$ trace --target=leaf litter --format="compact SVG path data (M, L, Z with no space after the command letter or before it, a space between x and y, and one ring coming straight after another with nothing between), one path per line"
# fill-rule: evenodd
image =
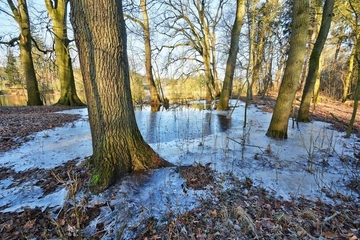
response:
M238 158L231 165L230 170L220 166L226 158L239 153L234 147L229 144L235 138L228 133L226 142L219 144L222 135L215 133L216 144L223 145L224 156L220 157L217 149L207 143L206 136L200 139L188 137L184 142L166 143L153 144L154 150L168 148L164 156L181 166L167 170L154 170L141 174L129 175L123 179L120 186L114 186L99 196L94 196L89 193L87 187L89 173L84 156L65 162L61 162L50 168L28 167L21 171L14 168L15 163L7 161L0 169L0 180L4 180L0 187L7 190L22 186L26 182L32 181L31 186L40 187L42 193L38 201L64 189L65 197L62 204L53 206L40 204L30 207L25 206L11 211L5 210L14 208L11 203L5 202L0 207L0 235L2 239L18 239L24 237L35 237L41 239L60 237L70 239L107 239L116 237L124 239L346 239L358 239L360 226L359 195L358 152L355 137L353 146L346 146L353 154L340 154L335 157L348 168L343 179L345 185L353 190L351 194L346 194L342 191L336 191L322 182L320 169L332 171L341 164L326 163L332 167L327 167L318 159L293 161L297 163L302 161L309 163L301 165L302 169L308 168L311 161L314 165L314 176L318 185L324 185L316 198L293 194L283 197L280 191L267 184L258 175L242 174L233 170L235 166L244 167L245 172L249 170L249 166ZM289 163L276 160L282 152L276 146L268 144L261 147L248 141L249 136L244 135L238 141L242 143L241 148L250 149L252 145L257 148L243 158L263 167L253 169L255 172L264 168L276 169L286 177L286 172L281 172ZM324 156L337 151L328 151L324 154L320 154L323 149L313 152L313 157L319 157L328 160ZM77 182L75 198L69 197L70 188ZM36 124L36 126L54 126L48 118L46 124ZM158 207L155 203L160 200L166 206ZM165 177L164 183L153 183ZM181 153L174 158L174 149ZM185 157L194 159L180 162ZM29 133L38 128L29 127ZM13 126L25 128L21 123ZM29 140L36 138L25 134ZM191 148L189 141L196 147ZM12 148L20 146L15 143ZM212 131L207 135L215 135Z

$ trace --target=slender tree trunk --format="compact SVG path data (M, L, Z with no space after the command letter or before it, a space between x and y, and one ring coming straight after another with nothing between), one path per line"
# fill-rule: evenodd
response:
M255 19L252 11L251 11L247 13L248 15L248 20L252 22L251 23L249 26L249 28L250 28L248 32L249 36L248 41L249 39L249 57L247 71L247 79L248 83L247 94L247 100L252 100L253 96L253 91L254 79L253 74L254 76L254 61L255 63L253 50L254 48L255 26L254 27L255 22Z
M52 19L54 35L55 45L56 61L58 69L60 82L60 97L57 104L61 105L65 105L80 106L84 105L77 95L73 71L71 59L69 49L69 40L67 34L67 26L66 22L67 14L67 8L68 0L60 0L56 1L56 5L52 0L45 0L46 7L51 19Z
M147 11L147 0L140 0L140 5L142 13L143 19L143 30L144 34L145 54L145 66L147 79L150 91L150 102L156 105L159 105L161 101L160 98L159 94L156 87L153 75L152 62L151 43L150 36L150 32L149 21Z
M344 82L342 98L342 102L346 102L347 98L348 100L349 93L349 89L352 81L351 80L353 75L354 65L354 61L356 52L356 48L354 44L353 50L352 48L351 54L349 57L348 71Z
M357 44L357 61L358 72L356 88L354 92L354 103L352 115L350 121L348 125L347 131L345 137L348 138L350 137L353 127L356 117L359 103L360 93L360 44ZM360 34L358 34L358 37L360 37Z
M218 97L219 97L221 91L220 90L218 79L217 65L216 50L216 44L215 29L214 29L212 34L211 35L211 50L212 62L211 64L213 77L214 79L214 86L215 98Z
M269 127L267 131L266 135L272 138L283 139L287 139L287 131L289 119L291 113L293 101L298 87L306 50L306 46L308 33L309 17L309 1L294 1L292 21L292 31L290 39L290 48L283 79L280 86L278 97Z
M71 19L74 29L76 43L79 51L79 55L88 105L90 125L92 137L93 154L90 161L92 168L92 175L90 183L93 191L100 192L108 187L128 172L152 168L169 166L170 164L158 156L143 139L137 126L133 109L130 87L129 67L126 49L126 32L121 0L98 0L94 1L84 0L71 0Z
M266 71L265 76L263 82L264 89L263 90L261 93L261 97L264 98L270 86L271 89L272 85L272 68L274 51L274 47L272 43L271 42L269 47L268 45L268 54L267 52L268 58L266 64Z
M321 24L320 30L310 57L309 70L305 84L301 102L298 114L297 121L300 122L309 122L310 120L309 114L310 110L311 100L314 95L314 88L316 80L317 75L319 70L319 64L320 56L324 46L330 27L333 13L333 8L335 0L326 0L325 2Z
M30 23L27 5L27 0L18 0L18 8L13 4L12 0L7 0L9 7L10 7L19 26L20 32L20 41L19 45L20 49L20 57L21 67L22 73L25 78L27 94L28 99L27 102L27 106L31 106L44 105L41 99L35 72L31 50L32 50L31 36L30 27Z
M298 92L302 93L304 88L304 85L308 76L309 68L311 54L313 50L315 42L319 32L321 20L320 15L321 17L322 5L322 0L310 0L310 8L313 10L310 10L310 14L309 33L309 38L307 50L305 59L302 70L299 90Z
M220 96L219 102L217 108L219 110L229 110L229 100L231 96L232 88L237 56L239 49L239 42L241 29L243 24L243 20L245 15L245 0L237 0L237 4L236 15L233 26L232 27L231 34L230 47L227 61L226 66L225 76L222 89Z
M206 95L206 99L208 102L214 99L216 95L216 89L215 82L212 69L211 58L211 44L210 39L211 39L209 27L208 23L206 22L205 13L205 2L203 1L197 0L196 3L197 9L199 14L199 18L203 28L202 30L203 34L203 36L201 40L202 50L202 57L204 65L206 81L206 91L207 89Z
M355 16L355 22L354 20L355 25L354 28L355 42L354 46L355 50L355 57L357 64L357 68L358 72L356 88L354 92L354 103L352 116L349 123L345 137L348 138L350 137L356 117L359 103L360 95L360 30L359 13L358 9L359 5L355 5L354 1L350 1L350 5L352 12Z
M318 70L315 77L314 92L313 100L314 106L315 108L315 104L316 104L320 101L319 96L320 87L321 83L322 63L323 59L323 54L321 54L320 57L318 65Z

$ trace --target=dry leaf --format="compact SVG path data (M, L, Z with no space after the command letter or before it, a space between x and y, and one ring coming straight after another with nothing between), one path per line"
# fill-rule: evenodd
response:
M323 236L327 238L328 238L332 239L336 237L337 236L333 233L329 231L325 232L321 235Z
M217 216L217 212L215 208L212 212L211 210L211 215L216 216Z
M29 220L24 226L25 229L28 229L33 228L34 224L36 221L36 219L32 219L34 220Z

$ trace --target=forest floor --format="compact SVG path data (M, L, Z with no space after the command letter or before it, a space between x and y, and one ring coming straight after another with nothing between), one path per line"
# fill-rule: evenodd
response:
M302 198L291 201L276 199L260 187L253 186L251 179L246 179L243 183L229 174L227 181L237 187L230 191L223 191L221 187L214 179L213 172L208 166L198 165L187 167L179 167L180 175L186 179L188 187L195 189L210 185L216 200L203 201L200 206L179 216L174 216L169 212L169 220L167 225L159 225L157 219L147 219L138 233L137 239L295 239L357 239L360 235L360 213L359 202L353 201L345 196L332 196L336 198L341 198L342 204L335 206L324 203L320 200L312 201ZM58 237L64 234L64 238L75 239L65 227L76 225L78 221L82 228L98 215L100 206L90 209L79 209L81 218L76 220L77 215L69 207L69 211L64 211L57 221L51 218L47 210L43 211L39 208L31 209L26 209L22 212L0 212L0 239L24 239L30 237L41 239ZM8 151L31 139L29 135L36 132L61 126L77 120L80 116L68 114L53 114L69 107L54 106L45 106L41 107L0 107L0 153ZM51 192L60 185L59 180L54 178L54 173L64 180L69 180L65 170L72 168L80 178L85 185L89 176L89 170L84 166L76 166L76 161L70 161L65 164L56 168L52 171L48 170L34 169L30 171L16 173L11 169L0 167L0 180L11 176L20 181L27 181L35 171L43 177L43 181L37 184L46 192ZM345 132L352 113L352 105L328 100L317 104L311 115L311 119L331 123L334 129ZM275 99L271 97L260 98L256 97L250 102L265 111L271 112L275 104ZM93 240L101 238L105 226L98 225L98 234L93 236ZM354 124L354 133L360 138L360 120ZM360 192L360 179L354 183L353 188ZM200 178L195 176L204 176Z

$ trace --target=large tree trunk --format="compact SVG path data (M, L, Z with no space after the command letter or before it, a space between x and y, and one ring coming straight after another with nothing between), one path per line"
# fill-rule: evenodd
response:
M333 8L335 0L326 0L323 11L321 25L320 30L310 57L309 65L309 69L305 84L302 98L298 114L297 121L300 122L309 122L310 120L309 114L312 97L314 96L314 88L316 80L317 75L319 70L319 62L322 51L330 28L333 12Z
M292 104L298 87L306 50L306 45L308 33L309 17L309 1L294 1L292 21L292 31L290 39L290 46L289 53L283 78L280 87L278 97L269 127L267 131L266 135L272 138L283 139L287 139L287 133L288 123L292 108Z
M92 137L93 153L91 158L92 170L91 186L93 191L100 192L108 187L128 172L152 168L169 166L170 164L157 155L143 139L136 123L131 96L128 61L126 49L126 33L121 0L98 0L94 1L84 0L71 0L71 19L74 29L75 37L78 50L88 104L89 116Z
M140 5L142 13L143 19L143 25L142 25L144 33L145 53L145 65L146 73L150 91L150 102L156 105L159 105L161 101L156 87L153 75L152 68L151 44L150 39L150 32L149 21L147 11L147 0L140 0Z
M243 24L243 20L245 15L245 0L237 0L237 6L235 19L232 27L229 53L227 61L226 66L225 76L222 89L220 96L219 102L217 108L219 110L229 110L229 100L231 96L232 88L237 56L239 48L239 44L240 32Z
M20 49L20 57L22 73L25 78L27 94L28 99L26 104L29 106L44 105L41 99L35 72L31 50L32 48L31 40L30 23L28 11L27 4L26 0L19 0L17 9L12 1L8 0L8 3L14 15L14 17L18 24L20 29L20 41L19 45Z
M79 98L76 92L75 82L69 49L69 40L67 34L67 26L66 22L67 14L67 8L68 0L59 0L55 3L50 0L45 0L46 7L49 14L52 20L54 33L55 45L56 61L58 69L60 82L60 97L57 103L61 105L66 105L79 106L84 105Z

